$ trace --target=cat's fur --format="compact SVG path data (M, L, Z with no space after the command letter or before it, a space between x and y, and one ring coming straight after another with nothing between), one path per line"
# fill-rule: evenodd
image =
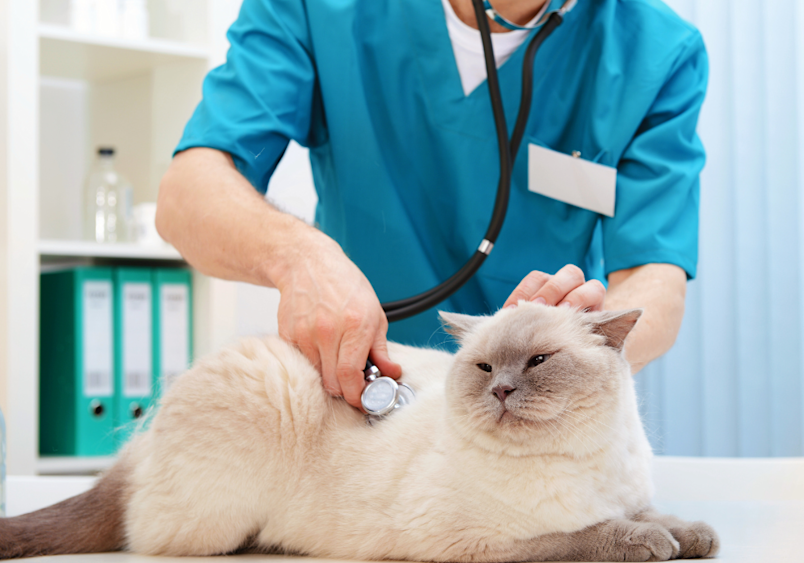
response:
M222 554L247 547L337 558L493 562L564 559L597 560L650 560L713 555L719 546L715 533L703 523L690 524L651 511L650 448L639 419L630 369L621 352L623 341L641 312L587 313L523 303L489 317L443 316L462 346L457 355L390 344L390 356L403 366L403 379L417 391L417 402L370 426L357 410L323 392L320 375L297 350L277 338L251 339L202 361L176 381L147 430L128 446L116 467L89 493L35 513L0 522L0 557L122 549L151 554L180 555ZM538 355L551 355L538 366Z

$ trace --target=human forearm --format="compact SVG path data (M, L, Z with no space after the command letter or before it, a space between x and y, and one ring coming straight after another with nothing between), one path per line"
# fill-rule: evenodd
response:
M278 317L279 335L298 347L321 372L325 388L333 394L343 395L352 406L359 406L364 383L362 371L369 356L385 375L399 377L402 369L388 358L386 346L387 320L370 283L334 240L318 230L270 206L235 168L229 156L217 150L198 148L178 154L161 184L157 213L157 227L161 235L178 249L191 265L207 275L279 288L281 295Z
M629 335L625 345L625 354L632 366L632 372L636 373L651 361L659 357L668 351L675 341L683 319L686 289L686 274L680 267L667 264L650 264L640 267L614 272L609 276L609 286L604 303L604 310L621 310L637 308L643 308L644 312L633 332Z
M334 251L338 245L301 221L270 206L237 170L228 154L213 149L195 148L178 154L160 185L156 224L161 236L176 247L190 264L200 271L211 276L272 287L276 287L296 252L300 252L304 248L303 239L317 238L319 243L332 245Z

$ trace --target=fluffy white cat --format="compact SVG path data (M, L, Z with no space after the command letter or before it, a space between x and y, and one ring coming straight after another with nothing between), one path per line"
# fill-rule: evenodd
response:
M281 551L322 557L381 560L508 562L546 560L657 560L714 555L718 548L717 535L705 523L687 523L651 510L651 451L640 422L630 369L622 353L623 342L641 312L588 313L523 303L488 318L441 314L462 346L457 354L391 344L389 354L403 369L402 380L417 390L416 402L369 426L364 415L323 391L320 375L300 352L277 338L251 339L203 360L176 380L147 429L130 443L116 466L92 491L36 513L0 521L0 554L6 557L125 549L145 554L208 555L242 550Z

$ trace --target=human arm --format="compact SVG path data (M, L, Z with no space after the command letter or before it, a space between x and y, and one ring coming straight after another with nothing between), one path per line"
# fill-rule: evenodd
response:
M651 361L667 352L675 341L683 318L687 279L695 278L698 254L699 176L705 161L704 149L696 132L699 113L705 96L708 74L708 60L700 34L695 30L686 36L657 96L619 162L617 192L618 202L615 216L602 218L603 251L609 284L604 309L644 308L645 312L626 343L625 350L635 374Z
M385 375L398 378L402 369L388 358L386 347L387 319L370 284L335 241L301 221L272 207L236 169L230 156L215 149L193 148L177 154L160 186L156 223L161 236L176 247L190 264L206 275L278 288L281 295L278 319L280 336L297 346L322 373L325 388L334 395L342 394L351 405L358 407L364 383L362 370L368 355Z
M349 403L357 407L364 383L362 372L368 354L387 376L399 376L400 367L386 359L385 347L386 321L373 290L365 277L335 242L317 230L269 206L262 194L291 139L308 148L326 142L327 131L321 119L317 119L316 70L306 4L293 0L243 0L238 18L227 34L231 46L225 64L209 72L203 84L203 98L186 127L175 158L160 187L157 224L164 237L176 246L193 266L210 275L279 288L281 296L278 316L280 336L296 345L322 373L325 389L335 394L343 393Z
M666 353L673 345L679 332L684 313L687 277L683 269L671 264L646 264L646 265L611 273L609 277L609 288L603 306L604 310L622 310L640 308L644 310L636 327L629 335L626 341L624 351L634 374L638 372L650 362Z

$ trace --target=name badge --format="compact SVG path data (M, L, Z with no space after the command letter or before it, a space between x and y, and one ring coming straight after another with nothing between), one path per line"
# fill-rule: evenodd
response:
M610 217L614 217L617 168L596 163L571 156L533 144L529 144L528 161L528 187L529 191L579 207L593 211Z

